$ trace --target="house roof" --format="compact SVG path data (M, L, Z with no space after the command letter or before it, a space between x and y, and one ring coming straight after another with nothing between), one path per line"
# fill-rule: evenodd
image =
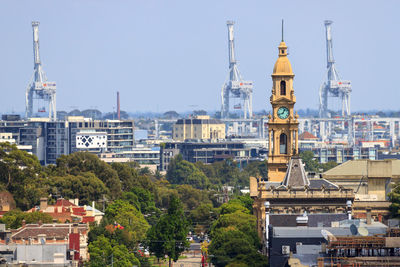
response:
M16 229L11 238L14 239L21 239L34 238L40 235L46 235L46 238L54 238L61 239L68 238L68 234L74 232L74 227L78 228L79 233L83 234L88 231L88 226L85 224L78 224L76 227L72 224L41 224L43 225L35 224L28 224L23 226L18 229Z
M318 140L318 137L317 137L309 132L305 131L304 132L300 134L298 138L300 139L298 140Z

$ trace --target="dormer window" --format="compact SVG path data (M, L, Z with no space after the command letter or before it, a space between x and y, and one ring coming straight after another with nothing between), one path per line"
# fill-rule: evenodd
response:
M280 84L280 95L286 95L286 83L285 81L281 81Z

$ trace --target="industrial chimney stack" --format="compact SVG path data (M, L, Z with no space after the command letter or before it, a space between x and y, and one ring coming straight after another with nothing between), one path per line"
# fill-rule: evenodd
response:
M117 93L117 117L119 121L121 119L120 114L120 98L118 90Z

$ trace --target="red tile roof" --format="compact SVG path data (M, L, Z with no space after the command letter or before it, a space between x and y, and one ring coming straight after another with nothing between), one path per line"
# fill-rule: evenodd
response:
M318 137L317 137L310 133L306 131L304 132L303 133L299 135L299 139L302 140L318 140Z
M59 239L63 239L68 238L68 234L73 232L74 228L73 224L41 224L43 225L35 224L28 224L23 226L18 229L16 229L11 238L14 239L21 239L34 238L40 235L45 234L47 239L52 239L54 238ZM85 224L78 224L77 227L80 234L86 234L88 230L88 226Z

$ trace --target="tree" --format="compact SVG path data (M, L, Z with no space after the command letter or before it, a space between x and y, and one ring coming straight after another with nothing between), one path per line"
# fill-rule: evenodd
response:
M153 185L147 174L139 173L135 167L135 165L131 165L131 163L112 163L112 168L116 171L121 182L122 190L125 191L131 191L132 189L140 187L151 191L153 190ZM141 172L141 169L138 171Z
M163 114L163 118L168 119L174 119L179 117L179 114L175 111L168 111Z
M203 110L194 110L193 113L193 115L197 116L200 115L207 115L207 111Z
M319 172L319 170L321 167L319 163L314 158L314 153L311 151L304 151L300 153L300 158L301 156L302 161L305 165L305 170L309 172Z
M237 196L239 197L237 198L245 208L249 210L249 212L252 212L253 208L253 204L254 200L251 198L249 193L241 196Z
M38 203L41 197L45 192L41 186L41 174L42 168L36 156L28 154L27 152L17 149L16 145L7 143L0 143L0 191L7 190L12 194L18 196L16 199L16 206L22 209L27 209Z
M50 188L50 193L54 195L55 193L60 194L64 197L71 199L78 198L82 204L90 205L92 200L93 201L97 200L101 198L103 194L108 194L109 192L107 188L102 181L98 178L91 172L86 172L79 175L71 175L51 177L47 180L47 182Z
M48 214L40 212L24 212L18 209L16 209L8 212L4 214L0 221L5 224L6 224L6 227L12 229L16 229L22 226L23 219L24 221L25 219L25 223L40 223L38 222L47 223L51 223L54 219Z
M147 235L148 237L148 246L150 251L158 258L163 258L166 254L169 259L169 266L172 266L172 259L175 263L178 260L179 256L189 245L189 243L186 239L189 229L189 225L184 215L182 204L178 198L172 196L170 202L169 208L167 213L161 216L160 220L152 227L150 229Z
M239 199L235 199L221 206L221 214L217 220L212 224L211 235L212 240L209 249L210 254L214 255L211 260L215 266L267 266L267 260L258 251L261 245L256 229L256 219L254 215L249 214L250 210L247 208L250 204L247 195Z
M227 266L229 264L236 264L240 263L239 267L240 266L268 266L267 259L260 254L249 238L246 234L238 230L230 228L222 228L215 232L209 249L211 255L214 255L211 258L212 263L216 266L219 267Z
M240 200L236 199L232 200L227 203L224 203L220 208L220 213L221 215L234 213L237 211L239 211L243 213L248 214L250 213L250 210L247 209Z
M180 154L173 159L171 161L168 167L168 170L166 176L167 180L172 184L187 184L191 185L196 188L203 189L208 188L209 184L209 181L205 174L200 170L194 164L187 161L183 160Z
M254 161L249 163L244 169L249 175L250 176L265 178L269 177L268 176L268 174L267 161L265 160L263 161Z
M194 229L197 234L204 233L208 232L212 223L213 220L217 214L217 210L213 208L212 204L201 203L201 204L191 211L189 215L193 225L195 225L195 229Z
M326 163L321 164L322 166L323 172L329 171L328 170L333 168L339 165L338 164L338 163L334 161L329 161Z
M57 159L57 171L59 176L64 176L68 174L79 175L84 172L93 172L106 186L109 190L111 198L116 199L121 193L121 183L119 179L118 174L111 166L104 162L99 159L96 155L86 152L78 152L68 155L63 155Z
M185 185L180 185L176 187L179 197L182 202L184 206L184 210L192 210L202 203L211 203L211 202L208 197L207 192L199 189L194 188L190 185L184 184Z
M100 235L97 239L89 244L88 249L89 247L90 258L89 267L101 267L108 266L112 263L115 267L130 267L134 265L140 266L139 261L133 253L129 252L126 246L122 244L118 244L112 240L110 240L103 235Z
M389 209L393 217L400 217L400 183L397 183L390 193L388 195L391 202Z
M108 206L105 212L105 216L109 222L114 222L121 225L125 229L123 230L129 231L135 241L140 241L144 239L146 235L146 233L150 226L144 218L143 214L134 206L127 201L122 200L118 199Z

